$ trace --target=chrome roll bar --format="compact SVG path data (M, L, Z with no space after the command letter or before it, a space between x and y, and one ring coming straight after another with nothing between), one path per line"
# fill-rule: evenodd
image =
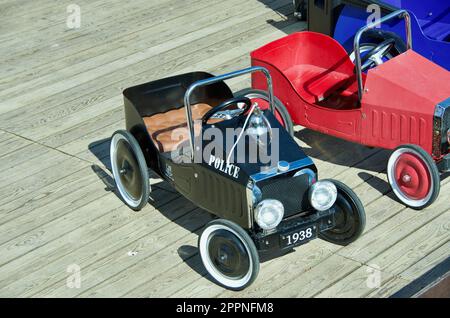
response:
M358 93L359 101L363 100L362 99L363 93L363 85L361 65L360 45L360 41L363 34L370 29L378 26L387 21L397 18L401 19L402 17L405 21L406 34L407 44L407 50L412 49L412 38L411 17L409 13L405 10L398 10L375 21L365 26L358 31L355 36L354 41L355 64L358 88Z
M215 83L244 75L257 72L262 72L265 76L267 80L267 84L269 97L269 106L271 111L274 112L274 99L273 92L272 79L268 70L262 67L256 66L225 74L214 77L209 78L195 82L188 88L184 96L184 101L186 113L187 121L187 126L189 133L189 137L191 152L191 160L195 159L194 158L194 142L195 136L194 125L192 117L192 109L190 101L190 98L193 91L202 86L206 86Z

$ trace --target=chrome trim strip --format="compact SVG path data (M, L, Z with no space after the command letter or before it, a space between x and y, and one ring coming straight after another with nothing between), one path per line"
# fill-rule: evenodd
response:
M195 152L194 151L194 140L195 138L193 121L192 116L192 111L190 101L190 97L193 91L199 87L208 85L233 78L252 73L257 72L262 72L265 76L267 80L268 91L269 95L269 105L271 110L275 115L274 108L274 101L272 81L271 75L267 69L262 67L256 66L258 67L252 67L229 73L213 77L198 81L192 84L187 90L184 96L184 101L186 113L187 121L187 125L189 132L189 137L191 152L191 160L193 161Z
M434 116L437 117L441 117L439 118L443 119L444 114L447 109L450 108L450 97L445 100L437 105L436 107Z
M438 104L437 104L435 109L433 121L433 147L432 151L434 156L438 157L442 155L442 150L443 145L447 143L447 131L450 127L443 127L443 123L445 120L444 116L447 110L450 109L450 97ZM440 137L440 142L438 146L434 143L436 137ZM436 136L438 134L441 136ZM437 150L436 147L439 147Z
M255 186L253 182L250 180L247 185L246 190L247 203L248 213L248 228L251 229L253 228L254 222L254 214L253 195L253 186Z
M387 21L397 18L404 18L405 20L406 31L407 45L407 49L412 49L412 37L411 18L409 13L405 10L399 10L385 16L380 19L368 24L359 30L356 34L354 39L354 43L355 63L358 88L358 93L359 101L361 101L363 96L363 84L361 67L360 42L363 33L378 26Z
M313 162L311 158L307 157L304 158L290 163L290 167L289 170L285 171L279 171L276 166L266 171L264 171L251 175L250 177L255 183L258 182L265 180L278 175L285 174L298 169L312 165L313 165Z
M308 180L310 185L312 185L316 180L317 182L317 176L315 172L314 174L314 171L308 168L304 168L306 169L299 170L299 171L295 173L293 177L295 177L306 174L308 175Z

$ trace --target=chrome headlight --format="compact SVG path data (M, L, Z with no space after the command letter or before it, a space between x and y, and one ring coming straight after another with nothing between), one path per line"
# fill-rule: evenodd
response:
M318 181L310 187L309 194L309 199L311 204L313 208L319 211L324 211L329 209L333 206L336 201L337 197L337 188L332 182L328 181Z
M272 199L267 199L262 201L256 206L255 211L255 220L260 227L264 230L270 230L275 228L280 223L283 218L284 214L284 206L280 201Z
M447 132L447 141L450 145L450 129L448 129Z

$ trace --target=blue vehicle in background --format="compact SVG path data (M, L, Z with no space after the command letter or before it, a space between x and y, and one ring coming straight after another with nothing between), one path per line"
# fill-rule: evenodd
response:
M353 55L353 37L356 31L366 24L373 11L368 10L368 6L375 4L380 7L382 16L401 9L407 9L411 16L413 44L414 50L425 57L450 71L450 0L384 0L380 1L372 0L298 0L294 2L296 8L307 8L307 15L309 30L326 34L331 36L341 43L348 52ZM379 28L371 30L362 40L361 53L363 55L386 41L393 43L392 48L386 58L389 58L404 52L406 40L400 36L406 33L404 23L394 21L383 25ZM305 19L306 11L302 11L301 17Z

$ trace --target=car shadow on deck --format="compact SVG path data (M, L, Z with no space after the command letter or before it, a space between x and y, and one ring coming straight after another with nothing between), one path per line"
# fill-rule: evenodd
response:
M378 148L372 148L327 135L308 129L303 129L295 133L296 138L301 141L301 145L306 154L314 160L319 160L337 165L360 170L365 170L355 173L359 178L383 195L385 195L394 200L398 201L389 184L383 179L375 174L381 173L385 174L388 160L392 151ZM441 175L441 182L450 177L450 172ZM321 178L329 176L320 173L325 170L318 169ZM335 177L339 180L339 176Z
M308 129L303 129L295 133L296 138L301 141L301 145L306 154L315 161L322 161L326 163L355 169L355 177L366 183L376 190L382 195L386 195L392 199L396 200L395 196L391 191L390 185L383 179L376 175L379 173L386 173L386 167L391 151L382 149L372 148L327 135ZM319 176L321 179L331 177L335 178L335 171L326 169L319 169ZM332 175L326 175L331 171ZM339 174L336 177L339 181Z
M192 233L199 236L205 224L214 218L211 214L199 208L179 194L171 187L169 183L164 181L151 185L162 191L153 191L150 193L149 204L159 211L156 212L161 214L165 217L179 226ZM110 138L93 142L89 145L89 149L94 156L100 161L103 167L96 164L90 165L93 171L105 185L104 190L114 192L117 197L123 201L117 190L114 179L112 176L109 152ZM206 276L206 269L204 268L199 255L197 247L185 245L178 248L178 253L181 259L191 268L201 276ZM167 201L167 191L171 192L175 195L172 200L181 200L178 205L183 206L186 211L181 214L174 210L172 205L167 202L162 204L157 203L165 197ZM160 178L155 173L149 170L150 178ZM190 221L190 213L196 213L195 220ZM198 222L198 219L204 220L204 222ZM130 212L135 213L135 212L130 209Z
M318 160L337 165L347 167L351 167L371 172L379 173L385 171L391 151L377 148L372 148L362 145L324 134L308 129L303 129L295 133L295 137L301 141L300 145L306 154L314 160Z
M301 31L306 30L307 26L305 21L301 21L294 17L294 6L292 1L281 7L280 6L278 1L270 0L257 0L266 6L267 8L271 9L281 17L275 20L271 19L266 20L267 23L280 30L287 34L294 32L298 32ZM298 27L293 31L287 31L286 27L294 23Z
M184 245L178 248L178 254L185 264L190 267L190 268L201 276L213 283L216 284L212 277L208 274L202 262L199 252L198 248L191 245ZM269 254L259 253L260 260L260 264L268 261L294 252L298 249L302 249L302 245L294 249L286 251L280 251L276 253ZM200 235L200 232L197 234Z
M275 20L271 19L266 20L267 23L280 30L287 34L294 32L303 31L308 27L304 21L299 21L294 15L294 6L292 2L289 3L281 7L279 5L276 1L272 0L257 0L260 2L266 6L266 7L271 9L279 15L280 19ZM286 27L294 23L296 27L293 31L290 27L290 31L286 31Z
M114 192L117 197L122 200L120 194L116 191L116 187L114 179L112 175L112 170L110 160L110 155L109 151L110 147L110 138L106 138L91 143L88 147L90 152L100 161L103 167L95 164L91 165L91 168L103 182L105 185L105 191L110 191ZM149 168L149 175L150 179L159 179L160 181L156 183L151 184L151 187L168 192L177 193L167 182L163 180L151 170ZM157 192L151 192L151 198L149 198L149 204L159 209L161 208L154 205L158 202L158 196ZM186 202L190 202L187 199Z

